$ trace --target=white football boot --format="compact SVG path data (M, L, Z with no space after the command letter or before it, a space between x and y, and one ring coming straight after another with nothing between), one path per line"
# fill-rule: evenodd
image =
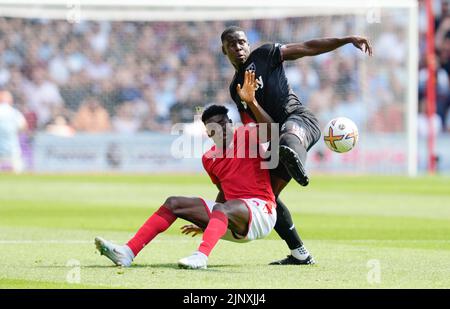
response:
M112 261L115 265L125 267L129 267L134 259L134 255L130 248L125 245L123 246L117 245L104 239L100 237L95 237L95 244L97 249L101 255L104 255Z
M204 254L198 251L196 251L190 256L183 258L178 261L178 265L180 268L189 269L207 269L207 263L208 257Z

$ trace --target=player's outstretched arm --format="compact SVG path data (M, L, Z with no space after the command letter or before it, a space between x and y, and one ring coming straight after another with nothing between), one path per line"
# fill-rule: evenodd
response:
M329 38L315 39L307 41L300 43L292 43L281 46L281 51L283 60L295 60L307 56L313 56L329 52L347 44L351 43L357 48L364 52L369 54L369 56L372 56L372 47L370 42L367 38L358 36L347 36L349 37L337 38Z

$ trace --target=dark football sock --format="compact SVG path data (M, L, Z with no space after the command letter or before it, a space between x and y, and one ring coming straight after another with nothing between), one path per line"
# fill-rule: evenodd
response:
M276 209L277 213L277 221L275 226L275 230L283 240L287 243L288 247L292 250L301 247L303 243L299 236L292 220L291 214L284 203L278 198L276 199L277 205Z

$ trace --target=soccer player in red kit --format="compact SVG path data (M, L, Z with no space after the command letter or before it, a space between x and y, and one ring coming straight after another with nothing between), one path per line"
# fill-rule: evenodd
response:
M202 162L213 183L217 186L219 192L215 202L206 201L201 198L179 197L169 197L163 204L144 224L127 244L120 246L98 237L94 239L97 249L117 265L124 266L130 266L135 257L154 237L168 229L177 218L181 218L196 224L182 227L183 233L188 234L199 229L204 232L202 241L197 250L190 256L179 260L178 264L181 268L200 269L206 269L208 257L219 239L223 239L238 242L245 242L263 238L270 233L276 222L276 208L275 197L272 191L269 170L261 168L262 156L257 153L263 151L259 144L267 142L270 137L270 129L266 139L259 135L259 127L269 124L273 121L259 106L254 97L256 86L254 74L247 72L243 87L238 91L259 119L260 124L249 124L233 130L227 114L228 110L224 106L212 105L205 110L202 115L202 120L207 128L208 136L214 140L215 145L203 155ZM250 153L256 148L256 153Z

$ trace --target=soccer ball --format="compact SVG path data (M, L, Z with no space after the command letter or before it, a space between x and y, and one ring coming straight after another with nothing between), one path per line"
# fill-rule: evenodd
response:
M358 129L355 123L351 120L347 118L343 117L333 118L325 127L324 130L324 139L325 143L330 150L340 153L344 153L349 151L354 148L358 140Z

